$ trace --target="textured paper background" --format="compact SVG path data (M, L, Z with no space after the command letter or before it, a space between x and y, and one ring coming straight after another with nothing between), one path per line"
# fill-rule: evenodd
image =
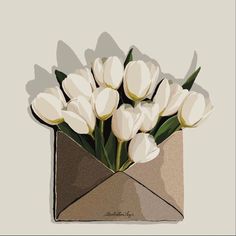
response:
M234 234L235 204L235 155L234 151L235 137L234 133L235 107L235 75L234 71L235 61L235 29L234 25L235 9L233 0L191 1L148 0L136 1L109 1L11 1L0 1L0 22L1 34L0 38L1 98L0 196L0 234L93 234L196 234ZM84 64L84 49L95 47L97 38L104 31L109 32L123 50L127 51L130 45L135 44L141 51L158 60L163 71L168 72L178 77L183 77L187 71L195 49L198 54L198 64L203 66L197 82L208 90L215 105L215 111L206 123L194 130L186 130L184 134L185 202L185 220L177 224L104 224L91 223L56 224L51 222L50 206L51 151L49 130L35 123L27 113L28 95L25 89L26 83L34 78L34 63L50 71L52 65L56 65L56 48L59 38L67 43L77 54Z

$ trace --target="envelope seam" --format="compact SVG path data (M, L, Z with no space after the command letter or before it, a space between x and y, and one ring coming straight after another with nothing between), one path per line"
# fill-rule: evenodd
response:
M70 203L64 208L60 211L55 218L55 219L59 217L59 215L71 205L86 195L92 191L101 184L103 183L114 175L116 173L112 173L112 175L111 175L105 179L101 182L97 184L91 189L87 192L81 195L81 196L76 198L75 200Z
M150 189L148 188L143 184L131 176L124 172L123 173L138 183L145 188L158 197L166 203L173 208L184 218L184 215L174 206L163 198Z

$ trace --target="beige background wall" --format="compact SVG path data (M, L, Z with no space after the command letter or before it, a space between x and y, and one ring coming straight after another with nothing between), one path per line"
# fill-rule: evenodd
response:
M235 59L234 33L235 1L202 0L194 1L187 0L169 1L134 0L66 1L4 1L0 0L0 79L1 83L0 96L1 100L0 173L0 234L93 234L123 234L234 234L235 204L235 157L234 153L235 137L234 133L235 127L235 75L234 71ZM214 113L202 126L194 130L184 131L185 185L185 220L177 224L124 224L84 223L56 224L51 221L50 208L51 157L50 130L35 123L29 115L27 109L29 96L25 87L27 82L34 79L34 65L37 64L36 71L43 77L47 78L52 66L57 64L56 51L58 40L62 40L75 51L82 63L85 63L84 52L87 48L95 48L98 37L104 31L108 32L126 53L130 45L136 45L141 51L158 60L163 72L168 72L180 78L186 74L192 59L194 50L198 53L198 64L203 67L198 79L198 84L205 88L210 94L215 107Z

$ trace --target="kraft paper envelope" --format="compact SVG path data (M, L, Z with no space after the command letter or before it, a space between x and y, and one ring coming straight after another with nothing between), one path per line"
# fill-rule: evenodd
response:
M171 136L160 145L160 152L159 156L150 162L139 164L135 164L123 172L113 172L62 132L56 132L56 143L55 168L54 205L55 220L58 221L179 221L183 220L183 154L182 131L178 131Z

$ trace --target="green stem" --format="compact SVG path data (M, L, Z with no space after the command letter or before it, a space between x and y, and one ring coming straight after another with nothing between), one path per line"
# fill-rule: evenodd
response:
M119 171L120 167L120 162L121 154L122 146L123 142L119 140L117 140L117 146L116 161L116 171Z
M122 167L118 170L122 171L126 170L130 165L131 164L134 162L129 159L122 165Z
M102 138L104 138L104 134L103 136L104 130L104 121L102 120L100 120L99 127Z

